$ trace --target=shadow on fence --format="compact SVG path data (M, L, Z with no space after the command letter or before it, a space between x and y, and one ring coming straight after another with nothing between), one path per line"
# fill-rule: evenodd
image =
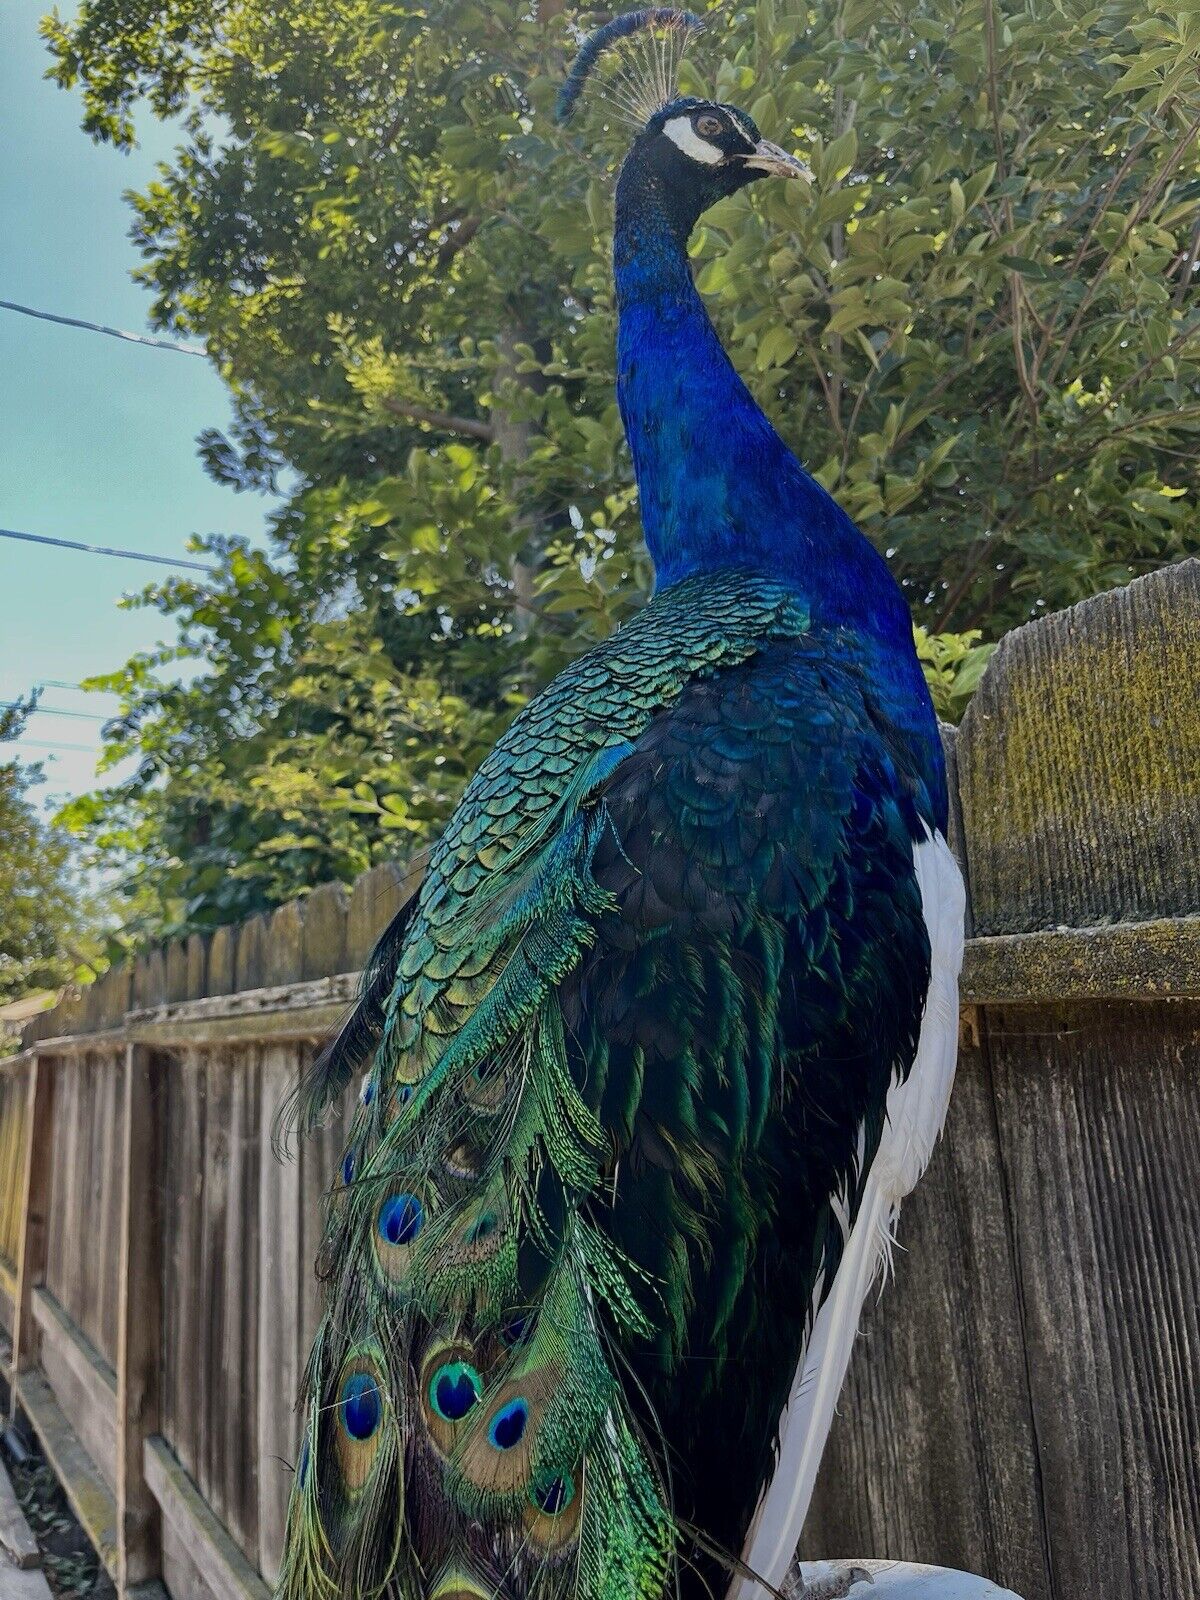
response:
M903 1219L897 1285L869 1310L806 1532L804 1554L890 1556L979 1570L1032 1600L1161 1595L1200 1600L1200 560L1189 561L1007 636L951 748L957 848L968 875L972 924L962 988L962 1053L946 1139ZM21 1054L0 1067L0 1324L7 1330L14 1391L122 1592L161 1575L175 1600L265 1600L276 1571L297 1432L293 1404L318 1305L312 1270L322 1195L340 1156L342 1118L283 1166L271 1155L271 1119L314 1045L343 1012L368 949L413 885L384 865L347 890L328 884L274 914L155 950L28 1025Z

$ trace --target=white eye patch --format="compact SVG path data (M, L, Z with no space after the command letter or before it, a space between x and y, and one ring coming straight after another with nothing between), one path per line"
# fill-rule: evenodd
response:
M701 137L696 133L689 116L682 115L665 122L662 132L688 156L705 164L717 164L724 160L724 152Z

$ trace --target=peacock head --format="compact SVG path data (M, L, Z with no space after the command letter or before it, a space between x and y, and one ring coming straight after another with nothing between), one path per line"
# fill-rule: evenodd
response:
M689 227L711 205L764 176L810 179L812 175L802 161L762 137L750 115L732 105L686 97L674 100L654 113L635 140L625 165L635 165L644 177L654 184Z
M809 180L812 176L800 160L763 138L752 118L737 106L679 95L673 84L688 38L702 27L701 18L676 8L648 8L621 14L585 40L559 96L557 111L560 122L570 117L587 82L606 53L620 40L633 39L628 61L605 81L602 91L612 107L638 131L623 167L618 192L638 202L646 199L685 235L708 207L768 174Z

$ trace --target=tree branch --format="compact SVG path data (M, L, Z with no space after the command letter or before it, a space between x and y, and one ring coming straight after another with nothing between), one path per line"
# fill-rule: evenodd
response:
M439 270L447 267L454 257L470 243L482 225L482 218L478 216L467 216L457 226L449 231L437 250L436 263Z
M1159 362L1172 355L1200 331L1200 317L1183 329L1169 342L1159 354L1149 357L1126 379L1115 389L1105 402L1105 409L1110 408L1131 389L1136 387L1141 381Z
M1193 280L1193 274L1200 255L1200 219L1198 219L1193 229L1190 247L1181 266L1179 278L1173 299L1174 309L1182 309L1188 288Z
M1166 159L1158 176L1133 212L1115 244L1108 250L1104 259L1088 286L1059 346L1058 350L1047 374L1047 381L1051 384L1055 382L1064 362L1071 343L1111 264L1134 229L1143 221L1158 199L1182 157L1200 130L1200 115L1196 116L1180 138Z
M1136 160L1141 148L1140 143L1134 143L1131 147L1110 182L1095 209L1085 233L1078 246L1065 275L1067 282L1074 279L1087 253L1100 222L1118 190ZM1055 306L1042 339L1034 355L1033 368L1035 375L1039 370L1047 352L1058 319L1060 307ZM1169 114L1170 106L1169 102L1167 108Z
M438 431L473 438L487 444L494 442L495 430L491 424L476 419L466 418L386 397L382 402L385 409L404 420L417 423Z

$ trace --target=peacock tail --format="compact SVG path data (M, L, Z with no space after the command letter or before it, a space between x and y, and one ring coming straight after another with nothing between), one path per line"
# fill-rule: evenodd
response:
M685 685L747 659L768 641L800 638L808 619L787 588L747 576L734 583L691 582L663 594L629 626L563 673L516 721L478 771L430 862L399 948L395 980L374 1030L358 1019L312 1080L302 1117L311 1126L347 1078L353 1054L372 1052L321 1251L330 1299L307 1371L308 1417L293 1495L282 1596L374 1595L391 1583L404 1595L512 1588L611 1597L662 1592L676 1538L661 1464L622 1388L621 1347L654 1339L658 1324L678 1326L682 1310L613 1238L603 1219L621 1128L634 1112L627 1083L622 1107L600 1064L589 1082L568 1052L561 988L616 903L592 870L607 819L603 787L658 711L677 701ZM697 1195L718 1181L712 1160L700 1148L682 1153ZM703 1208L690 1218L698 1238Z

